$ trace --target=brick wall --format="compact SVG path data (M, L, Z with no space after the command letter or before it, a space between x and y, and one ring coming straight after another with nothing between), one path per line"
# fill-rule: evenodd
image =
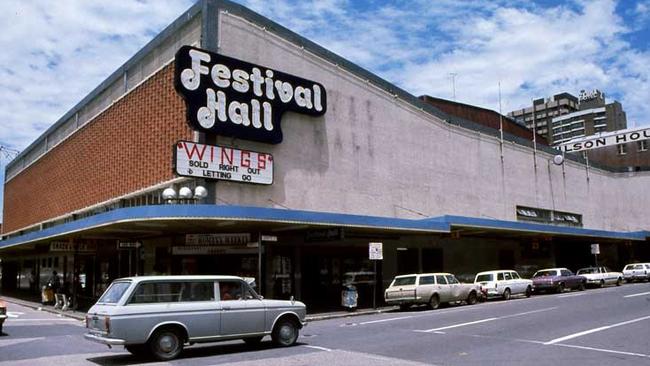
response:
M55 217L174 178L172 170L172 147L178 139L191 139L193 133L186 122L184 104L173 88L173 64L170 64L49 152L28 168L5 184L3 232L10 232Z

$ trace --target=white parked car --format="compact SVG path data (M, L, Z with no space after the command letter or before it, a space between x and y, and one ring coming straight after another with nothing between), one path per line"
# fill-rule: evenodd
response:
M625 266L622 273L624 278L627 282L638 281L646 281L650 280L650 263L637 263L633 264L629 264Z
M585 277L587 285L594 285L600 287L610 284L615 284L619 287L623 281L623 274L620 272L612 272L609 268L601 266L597 267L589 267L583 268L578 270L576 274Z
M509 300L512 295L522 294L529 298L532 295L533 281L528 279L521 278L517 272L513 270L494 270L490 271L481 272L476 275L474 283L480 285L484 294L488 298L502 297L505 300Z
M480 294L480 287L473 284L464 284L459 282L453 274L447 273L427 273L423 274L413 274L396 276L389 287L385 291L385 302L388 304L399 305L402 310L406 309L412 305L421 304L427 304L433 309L438 308L441 303L446 303L464 301L468 304L473 305L479 300Z

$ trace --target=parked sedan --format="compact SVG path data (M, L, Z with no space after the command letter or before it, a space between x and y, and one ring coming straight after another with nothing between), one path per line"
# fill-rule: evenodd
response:
M390 304L399 305L403 311L412 305L421 304L427 304L433 309L438 308L441 303L446 303L464 301L468 304L475 304L479 298L480 294L480 287L474 284L464 284L459 282L453 274L447 273L428 273L424 274L413 274L396 276L389 287L385 291L385 303Z
M637 281L646 281L650 280L650 263L637 263L633 264L629 264L624 267L623 272L624 279L628 282Z
M533 282L528 279L522 279L516 271L510 270L496 270L477 273L474 283L482 286L482 290L487 298L501 297L505 300L509 300L512 295L523 294L527 297L531 297Z
M2 334L3 323L8 316L7 313L7 308L6 303L1 300L0 301L0 334Z
M623 274L620 272L614 272L606 267L600 266L598 267L589 267L580 269L577 271L577 275L585 276L587 285L594 285L600 287L602 287L608 284L615 284L619 286L623 283Z
M538 292L553 291L559 293L563 292L566 289L577 289L581 291L585 289L586 282L586 278L582 276L574 275L571 271L566 268L551 268L547 269L543 269L538 271L534 274L532 279L533 283L533 289L537 294Z

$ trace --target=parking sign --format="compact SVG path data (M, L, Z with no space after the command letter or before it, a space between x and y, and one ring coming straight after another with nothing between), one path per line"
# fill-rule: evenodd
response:
M383 260L383 254L382 243L380 242L370 242L369 245L369 259L372 260Z

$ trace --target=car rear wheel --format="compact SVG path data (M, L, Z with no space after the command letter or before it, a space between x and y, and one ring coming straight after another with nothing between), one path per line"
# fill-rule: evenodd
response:
M621 286L622 284L622 279L619 277L616 282L616 286Z
M184 344L181 336L175 329L163 329L156 332L152 337L149 343L149 347L152 354L156 359L163 361L171 360L177 357L182 352Z
M509 300L511 297L511 292L509 288L506 288L504 291L502 296L504 300Z
M291 346L295 344L297 340L299 332L298 327L294 321L285 318L280 320L276 325L273 330L272 335L272 339L273 343L277 346L286 347Z
M604 287L605 283L604 279L603 281L602 279L599 284L599 287L602 287L600 288Z
M564 283L559 283L556 289L557 294L558 293L560 293L564 292L565 288L565 287Z
M585 287L585 282L580 282L578 289L580 291L584 291L586 286Z
M439 298L437 294L434 294L430 299L429 303L429 307L432 309L436 309L440 306L440 302Z
M532 293L532 287L528 286L525 292L525 296L528 298L531 297Z
M476 292L472 291L468 294L467 302L469 305L473 305L477 303L477 296Z

